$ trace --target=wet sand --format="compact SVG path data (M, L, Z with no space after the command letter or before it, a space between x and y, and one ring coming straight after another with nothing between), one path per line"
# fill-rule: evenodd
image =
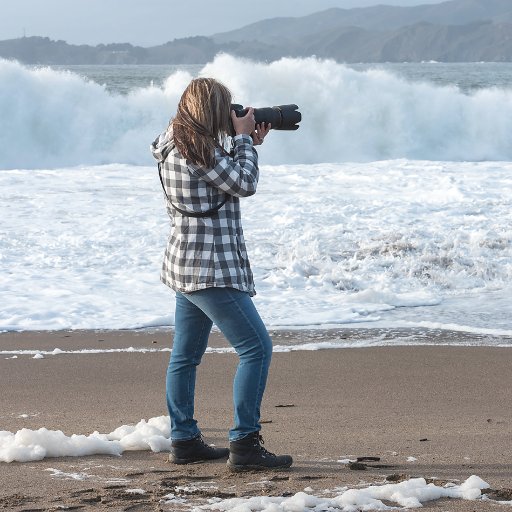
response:
M273 473L266 472L231 475L222 461L184 466L169 464L165 453L125 452L121 457L101 456L54 458L36 462L0 464L0 509L17 510L99 509L122 510L187 510L194 504L204 504L209 497L287 495L310 488L313 494L337 487L381 483L390 478L426 477L442 484L446 481L461 482L474 473L488 482L493 489L502 490L502 498L512 499L506 490L512 488L512 348L451 346L392 346L275 353L262 409L264 444L269 450L293 455L296 463L289 471ZM0 384L2 391L0 414L0 430L36 429L42 427L73 433L110 432L121 425L165 414L164 380L169 352L139 353L119 353L46 355L42 360L20 354L16 360L0 356ZM198 372L196 414L207 441L224 446L232 420L231 385L237 359L234 354L206 354ZM156 348L170 347L171 334L164 331L61 331L41 333L1 333L0 350L111 348L137 347ZM480 501L438 500L424 507L439 510L504 510L501 504ZM275 344L311 338L315 343L332 337L334 332L298 331L274 335ZM381 460L357 471L337 461L360 456L377 456ZM162 504L162 497L170 493L183 497L187 503ZM226 342L218 335L212 335L211 346L226 346ZM441 332L435 336L453 339L472 336ZM354 332L337 330L336 335L350 340ZM145 494L129 493L126 489L143 489Z

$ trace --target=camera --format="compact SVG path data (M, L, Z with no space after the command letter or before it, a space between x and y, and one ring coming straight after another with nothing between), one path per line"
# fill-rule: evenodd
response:
M299 128L298 124L301 120L302 116L298 110L298 106L293 104L270 107L258 108L254 108L255 124L267 123L271 123L271 129L282 130L296 130ZM237 104L231 104L231 110L234 110L237 117L244 117L249 109Z

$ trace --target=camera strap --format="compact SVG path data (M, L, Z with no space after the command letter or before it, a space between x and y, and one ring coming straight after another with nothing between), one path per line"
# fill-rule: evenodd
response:
M221 207L229 200L229 196L224 199L221 203L210 209L203 212L192 212L184 210L179 208L174 204L172 202L165 188L162 171L162 167L163 163L166 159L170 152L172 148L163 154L163 160L158 162L158 168L161 185L164 193L169 204L178 212L183 216L199 218L210 217L216 214Z

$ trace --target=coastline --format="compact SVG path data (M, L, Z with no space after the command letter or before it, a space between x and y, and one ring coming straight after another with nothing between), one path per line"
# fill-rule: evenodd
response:
M512 462L510 456L512 417L510 403L512 350L488 346L435 346L384 346L274 353L262 410L263 432L268 450L291 453L296 461L291 471L281 474L250 474L232 477L222 462L179 467L166 462L166 452L126 451L121 457L97 456L52 458L26 463L0 463L0 505L15 511L31 507L52 510L58 505L85 505L93 493L97 502L123 507L137 503L143 507L156 506L163 495L192 482L215 481L218 493L240 496L279 495L311 489L318 492L337 487L384 482L390 476L435 478L460 483L475 473L496 489L511 488ZM36 359L26 354L14 359L0 358L0 383L3 390L0 430L38 429L42 427L64 431L67 435L111 432L118 427L165 414L164 379L169 353L164 351L139 353L60 354ZM224 445L231 422L231 385L237 357L229 353L206 353L198 372L196 413L207 441ZM170 333L156 331L73 331L6 333L0 335L1 350L72 348L170 347ZM441 500L425 503L425 508L442 506L444 510L488 510L501 505L481 501ZM316 343L330 338L327 332L291 331L274 336L274 342L291 344L313 335ZM380 456L379 467L367 467L365 471L354 471L338 461L359 456ZM188 502L206 503L209 495L205 490L187 496ZM147 493L134 498L128 504L126 488L143 488ZM211 335L211 347L227 346L220 334ZM452 337L461 333L444 333Z
M308 327L268 328L275 347L308 345L310 349L316 343L332 342L342 348L359 348L377 346L473 346L512 347L512 336L491 333L430 327L393 327L381 326L377 327L355 324L350 327L342 327L330 326L325 328L317 326ZM51 351L56 348L64 350L97 349L122 349L130 347L168 349L172 346L173 327L146 327L135 329L81 329L0 331L0 356L8 351L40 350ZM209 341L209 348L230 348L229 343L214 326Z

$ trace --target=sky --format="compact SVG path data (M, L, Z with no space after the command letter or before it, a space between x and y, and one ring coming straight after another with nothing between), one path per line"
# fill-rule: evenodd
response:
M349 8L381 4L409 6L430 3L440 3L442 0L263 0L243 2L243 10L240 3L226 0L21 0L0 0L0 40L11 39L25 36L42 36L64 40L71 44L90 44L126 42L142 46L150 46L164 43L177 38L199 35L208 35L240 28L255 21L281 16L302 16L332 7Z

